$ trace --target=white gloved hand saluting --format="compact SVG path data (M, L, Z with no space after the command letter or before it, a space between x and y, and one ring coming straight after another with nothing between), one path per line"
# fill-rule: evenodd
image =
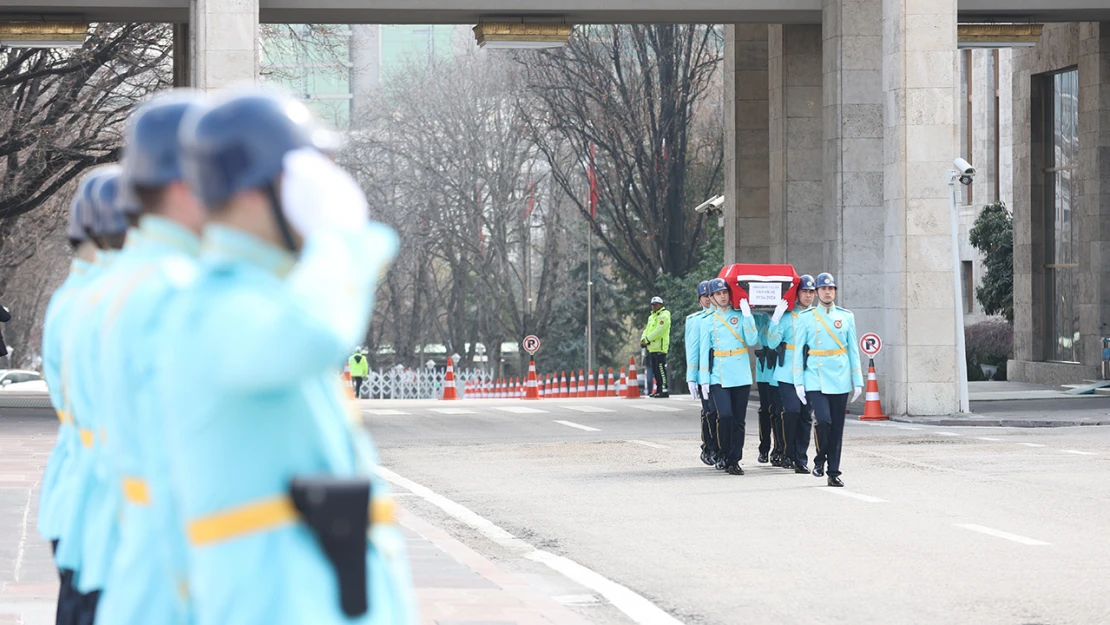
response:
M744 316L747 317L751 317L752 313L748 302L746 298L740 300L740 307Z
M698 400L700 399L698 383L689 380L688 385L690 393L693 399Z
M856 386L853 390L853 394L851 399L851 403L853 403L858 399L862 392L862 387Z
M783 298L777 305L771 318L772 322L777 324L782 318L788 306L788 302Z
M285 154L283 161L283 176L281 182L281 200L283 212L291 227L305 239L320 228L344 231L358 228L367 224L369 220L369 210L365 196L353 177L317 150L310 148L302 148Z
M710 384L700 384L702 396L705 400L709 400L710 396Z
M795 385L796 394L803 405L807 404L806 392L804 385Z

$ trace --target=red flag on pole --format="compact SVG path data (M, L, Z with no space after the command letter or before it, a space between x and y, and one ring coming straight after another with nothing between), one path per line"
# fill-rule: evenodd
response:
M588 179L590 190L589 203L591 220L596 219L598 200L598 191L596 179L595 164L595 156L596 152L594 144L591 143L590 150L590 157L588 173Z

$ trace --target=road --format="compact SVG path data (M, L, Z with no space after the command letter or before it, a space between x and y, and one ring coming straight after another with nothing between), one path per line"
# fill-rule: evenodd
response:
M1012 625L1110 624L1110 428L959 428L849 421L842 470L847 489L829 489L822 480L755 463L757 428L754 412L749 414L743 476L728 476L698 462L697 409L690 400L587 399L538 401L366 402L365 418L406 507L450 531L467 545L509 567L547 591L578 597L576 608L593 623L664 622L723 625L783 622L824 624L961 623ZM539 563L538 553L564 558L598 575L596 579L570 568L579 585ZM1107 411L1107 401L1091 398L1085 409ZM631 590L631 601L606 583ZM674 617L672 622L649 610L652 606Z

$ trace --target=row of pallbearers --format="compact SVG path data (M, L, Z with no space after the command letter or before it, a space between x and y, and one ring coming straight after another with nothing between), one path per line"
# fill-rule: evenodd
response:
M376 473L376 452L335 366L366 333L376 282L397 252L394 232L369 220L366 201L354 180L330 160L331 140L300 102L264 91L246 90L206 97L189 91L159 96L139 109L128 123L122 163L93 170L82 178L71 208L68 236L76 254L69 277L50 300L44 327L44 371L61 426L42 481L38 531L53 543L61 580L58 623L118 625L403 624L417 623L407 556L387 486Z
M747 405L753 381L758 387L759 461L803 474L812 472L807 464L811 425L817 438L812 475L827 478L829 486L842 486L840 462L847 403L857 399L863 387L853 313L835 305L836 281L831 274L797 276L790 267L785 297L772 310L752 311L745 287L769 277L758 272L759 266L748 265L746 274L725 267L720 277L698 284L697 294L702 310L686 317L687 380L692 396L702 402L702 462L732 474L741 475ZM755 356L755 375L753 380L750 356Z

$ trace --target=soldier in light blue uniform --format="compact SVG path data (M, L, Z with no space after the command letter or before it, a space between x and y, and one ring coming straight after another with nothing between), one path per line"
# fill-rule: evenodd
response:
M197 277L169 306L164 336L171 337L156 376L164 385L171 480L188 542L190 595L195 625L315 624L404 625L416 622L403 538L395 524L387 486L376 474L376 454L335 367L366 334L377 279L394 257L399 242L391 229L370 222L364 196L353 179L324 155L330 135L315 125L302 103L254 89L228 95L208 111L187 116L180 130L186 179L209 211Z
M853 393L852 402L859 398L863 384L854 316L851 312L835 305L836 281L830 273L821 273L817 278L818 305L802 314L797 328L793 364L796 394L801 402L810 404L815 415L817 452L814 461L813 475L820 477L825 474L824 463L828 462L828 486L842 487L840 462L848 394Z
M802 312L810 308L816 295L816 283L811 275L801 275L797 292L797 300L793 311L781 318L769 331L767 346L775 351L777 362L775 373L783 411L786 460L796 473L809 474L808 462L809 430L812 424L810 405L800 402L795 390L793 360L797 331Z
M770 343L769 335L771 328L775 326L785 310L785 305L780 303L773 316L756 312L755 317L759 334L758 348L754 352L756 359L756 379L760 405L758 411L759 435L760 440L758 462L765 463L769 461L774 466L779 467L783 466L784 454L784 439L781 409L776 377L776 358Z
M718 437L720 452L716 466L734 475L743 475L739 463L742 458L746 413L752 378L749 350L758 342L758 329L746 299L740 300L741 310L735 310L730 305L729 287L724 279L716 278L710 281L710 291L713 304L702 323L699 343L701 367L709 373L708 382L702 384L703 398L712 398L718 412Z
M52 296L46 311L43 329L43 374L48 386L50 399L60 421L55 445L47 461L40 487L38 530L43 539L50 541L56 553L68 513L69 491L68 484L72 482L74 460L77 453L78 435L74 426L61 377L63 348L67 342L71 315L75 313L73 304L81 290L100 271L96 265L97 245L87 234L92 222L92 183L101 172L94 172L82 178L71 206L67 234L74 255L68 277ZM73 570L59 565L60 581L56 623L73 623L83 601L73 584Z
M71 497L57 553L58 562L75 571L74 579L77 590L86 596L79 622L91 622L103 585L116 537L115 517L119 506L117 494L104 470L103 457L105 407L102 392L107 371L101 366L99 337L105 310L103 293L128 229L128 222L118 202L119 166L103 166L92 188L93 220L89 235L101 249L96 262L103 268L76 296L63 351L61 379L80 444L75 446L75 460L71 468L72 490L61 496Z
M98 606L96 622L116 625L179 624L189 623L184 587L186 574L184 537L173 504L169 483L164 419L168 409L154 381L155 360L167 345L159 324L178 281L193 274L206 212L184 181L180 170L178 132L182 116L201 105L200 95L178 92L153 99L135 113L128 127L122 163L130 217L138 222L139 244L127 246L114 263L103 297L109 311L103 321L100 350L105 376L105 428L109 481L122 492L123 505L119 515L119 541Z
M701 459L706 465L715 466L719 448L716 440L717 418L716 412L710 399L703 398L699 388L702 383L708 384L708 372L701 370L700 351L701 323L706 318L711 302L709 290L709 281L702 281L697 286L698 299L701 310L692 313L686 317L684 331L686 351L686 378L691 395L696 400L700 400L702 406L701 417Z

